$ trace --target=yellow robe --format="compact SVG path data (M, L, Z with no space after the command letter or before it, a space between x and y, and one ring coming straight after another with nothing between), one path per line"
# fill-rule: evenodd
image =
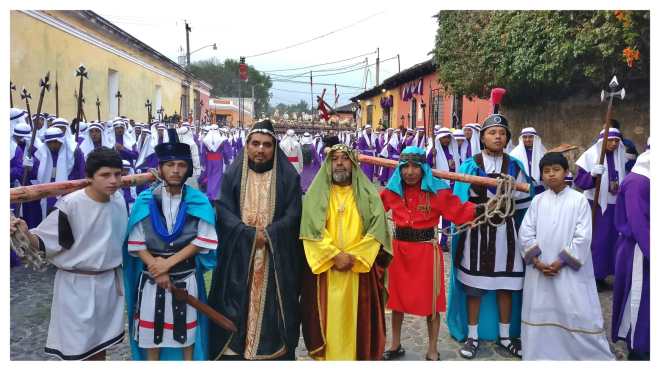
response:
M327 321L325 335L326 343L325 360L356 360L357 313L358 303L359 273L369 272L378 253L380 245L371 235L363 235L363 227L351 186L341 186L331 185L326 224L321 241L303 240L306 257L313 274L327 273ZM342 251L352 255L356 258L352 271L342 272L333 269L333 258Z

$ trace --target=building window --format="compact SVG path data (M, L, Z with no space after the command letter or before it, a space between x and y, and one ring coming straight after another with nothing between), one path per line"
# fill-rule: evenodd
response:
M118 116L119 107L118 106L118 100L116 95L119 90L119 75L118 71L112 69L108 69L108 90L107 88L108 96L107 100L108 104L108 120Z
M383 128L385 129L390 127L390 122L391 108L389 107L383 109L383 113L382 124Z
M418 107L417 106L417 102L416 97L412 99L411 107L411 111L409 115L410 119L409 126L409 128L414 129L416 128L417 116L417 111Z
M431 91L431 124L434 128L437 125L442 127L442 119L444 112L444 108L443 104L444 96L440 94L440 89L435 89Z
M462 128L462 119L463 101L462 96L453 96L452 115L452 128Z
M372 125L373 117L373 105L369 105L368 107L367 105L367 118L366 125Z

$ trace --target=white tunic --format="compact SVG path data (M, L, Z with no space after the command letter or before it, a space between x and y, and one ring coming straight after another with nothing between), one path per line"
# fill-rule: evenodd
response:
M136 308L136 313L139 309L139 318L134 319L134 328L139 330L134 332L135 338L140 348L171 347L187 347L194 344L197 326L197 312L191 305L186 305L186 339L184 343L179 342L174 339L174 319L172 311L172 296L169 291L165 291L164 320L164 328L162 341L157 344L154 341L155 313L155 302L158 288L156 284L147 280L142 290L141 298L137 298L140 308ZM197 226L197 236L191 243L201 249L199 253L206 253L217 248L217 236L214 226L200 219ZM168 232L172 233L181 200L181 194L175 195L170 195L166 188L162 186L162 208ZM128 240L128 252L136 257L139 251L147 249L142 223L138 223L130 232ZM198 298L196 274L191 274L177 282L184 283L188 294L196 298Z
M517 244L515 249L514 256L513 268L511 272L506 272L508 255L507 250L507 228L505 223L496 227L495 244L495 262L493 272L488 273L484 272L479 272L479 274L473 274L467 273L473 264L480 268L481 244L479 240L476 256L478 261L472 263L470 254L471 244L471 234L469 230L466 234L465 244L458 247L463 249L463 255L457 277L460 282L469 286L482 289L489 290L505 289L506 290L521 290L523 287L523 263L518 251ZM503 161L503 157L488 156L486 151L482 152L484 165L484 169L487 174L494 173L500 173ZM518 200L528 198L529 194L518 191L513 191L513 199ZM525 174L521 171L515 181L521 183L526 183ZM495 195L487 189L486 194L489 199ZM476 196L472 188L470 190L470 197ZM517 234L514 226L513 235L517 240ZM478 238L481 239L481 232L479 231ZM516 209L522 208L517 204Z
M605 333L602 314L595 283L590 246L592 230L591 225L591 211L585 196L567 186L558 194L548 189L533 199L519 230L519 244L522 255L530 257L540 252L539 259L547 266L561 258L568 262L555 277L547 277L529 264L526 271L523 290L521 339L523 346L523 360L613 360Z
M127 212L121 191L116 192L107 203L98 202L90 198L83 188L59 199L55 208L40 225L30 231L40 238L44 245L48 260L58 268L54 281L53 296L48 336L46 344L46 352L63 359L85 359L123 340L124 331L123 285L121 279L122 248L127 228ZM68 250L59 244L59 213L66 214L75 241ZM72 273L71 270L90 272L104 272L97 274Z

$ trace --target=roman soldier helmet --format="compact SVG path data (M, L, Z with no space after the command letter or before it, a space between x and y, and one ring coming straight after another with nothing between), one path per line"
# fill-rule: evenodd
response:
M172 128L168 129L168 136L169 142L164 142L157 145L154 150L158 159L159 165L169 161L180 160L186 161L188 168L184 181L193 175L193 165L190 147L188 144L179 141L176 129Z
M511 139L511 134L506 117L499 113L499 107L502 100L506 93L506 89L497 87L491 90L491 95L490 100L493 105L493 113L486 118L483 123L481 127L480 135L480 139L483 138L484 133L491 127L499 126L505 128L507 135L507 140L506 144L508 144Z

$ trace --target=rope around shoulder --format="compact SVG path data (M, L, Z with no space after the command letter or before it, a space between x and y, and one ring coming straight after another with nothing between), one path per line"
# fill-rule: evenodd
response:
M485 203L479 205L484 207L484 213L478 216L470 222L460 225L451 225L446 228L439 228L438 232L447 236L453 236L487 223L491 226L496 227L505 223L506 218L513 216L515 212L513 193L515 190L515 178L511 176L502 174L497 180L496 192L494 196Z

